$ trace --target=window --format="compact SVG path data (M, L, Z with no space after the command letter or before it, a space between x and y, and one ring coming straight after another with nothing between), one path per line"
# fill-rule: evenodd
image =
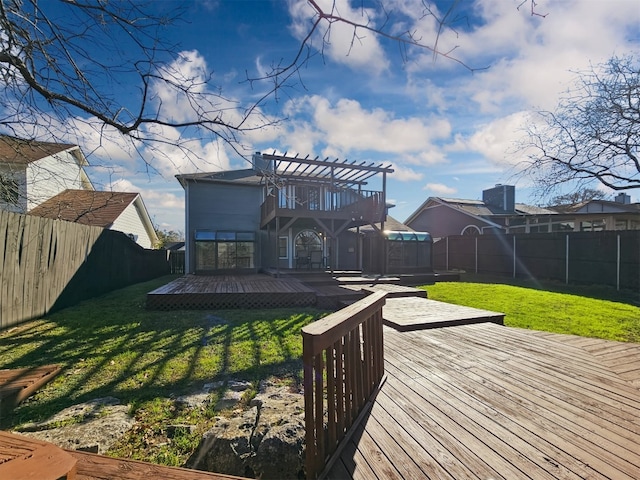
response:
M286 259L289 257L288 252L289 251L288 244L288 237L284 236L282 236L278 238L278 255L280 259Z
M195 250L196 272L210 271L215 270L228 270L254 268L255 264L254 260L255 254L255 232L241 232L198 230L194 233L195 245Z
M0 200L8 204L14 205L18 205L19 195L19 187L18 183L15 179L8 175L0 174Z

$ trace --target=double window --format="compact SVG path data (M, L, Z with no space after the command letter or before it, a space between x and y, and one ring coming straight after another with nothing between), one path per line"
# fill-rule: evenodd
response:
M220 270L253 269L255 265L256 239L255 232L239 232L223 231L195 230L195 252L196 272L208 272Z

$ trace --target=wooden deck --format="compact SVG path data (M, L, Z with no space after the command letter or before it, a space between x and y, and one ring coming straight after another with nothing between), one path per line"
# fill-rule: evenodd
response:
M0 370L0 417L5 415L37 390L53 379L60 373L61 369L58 365L46 365L37 367Z
M146 304L148 309L163 310L190 309L264 308L294 307L315 305L316 299L315 291L294 278L275 278L267 275L256 274L252 275L228 275L206 276L187 275L179 278L147 294Z
M85 452L75 451L66 451L77 460L76 470L77 468L76 480L186 480L248 480L243 477L239 477L175 467L163 466L140 461L113 458Z
M388 298L383 310L384 324L400 331L406 331L446 327L476 323L491 322L503 325L505 315L501 313L445 303L414 296L402 297Z
M640 345L522 330L488 323L403 332L384 327L386 378L362 424L357 428L328 472L327 478L382 479L582 479L587 478L640 479Z

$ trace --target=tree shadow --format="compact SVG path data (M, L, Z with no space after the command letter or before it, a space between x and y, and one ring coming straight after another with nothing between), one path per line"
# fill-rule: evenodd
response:
M137 307L126 305L119 311L111 311L104 305L103 313L96 313L102 306L87 302L79 306L57 312L45 321L36 321L0 334L0 368L13 368L50 364L62 365L64 372L0 421L0 428L13 428L23 423L41 421L69 406L104 396L116 396L122 403L138 406L145 401L157 398L172 398L197 391L206 383L235 379L253 382L271 376L286 376L298 383L302 364L301 328L324 313L312 310L303 313L290 309L251 311L246 310L153 312L144 310L143 302L137 302ZM115 294L110 301L119 301Z

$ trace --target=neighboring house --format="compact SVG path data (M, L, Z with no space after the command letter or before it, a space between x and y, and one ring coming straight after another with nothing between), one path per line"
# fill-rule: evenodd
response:
M629 195L621 193L616 196L614 201L600 200L592 200L572 205L554 206L552 208L573 224L576 231L630 230L640 230L640 203L631 203L631 199Z
M142 247L147 249L154 248L158 240L154 227L140 194L134 193L76 190L69 189L62 192L29 211L28 214L49 218L57 219L105 228L122 232L129 236Z
M25 213L50 198L67 189L95 190L83 167L89 165L80 148L76 145L26 140L0 134L0 208L18 213Z
M640 211L638 204L628 204L628 196L617 196L615 202L595 200L578 205L561 208L555 207L544 208L515 202L515 187L508 185L497 185L490 189L484 190L482 200L475 200L429 197L404 223L415 230L427 231L436 239L454 235L478 235L490 233L535 233L632 229L640 229Z
M386 175L394 171L389 167L367 163L344 162L272 155L258 153L253 156L253 168L220 172L178 175L178 179L185 191L186 273L208 273L254 271L267 268L331 268L341 270L362 269L361 236L355 235L352 230L368 226L375 230L375 225L383 223L386 217ZM371 190L370 181L377 182L379 188ZM376 229L387 228L381 225Z

